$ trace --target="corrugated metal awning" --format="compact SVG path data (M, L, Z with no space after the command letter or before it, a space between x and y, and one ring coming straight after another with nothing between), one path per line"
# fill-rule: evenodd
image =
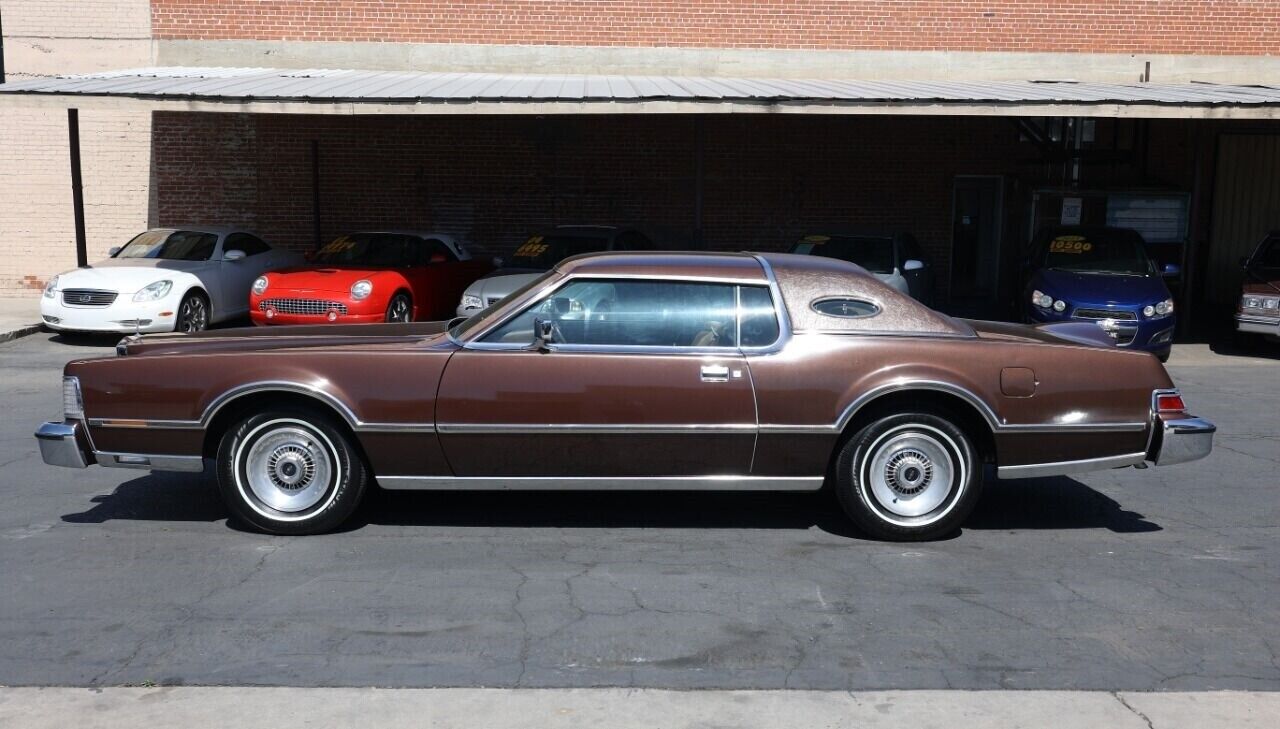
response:
M783 112L881 114L930 114L1232 118L1280 118L1280 86L1255 85L1057 82L864 81L707 77L396 72L363 70L161 67L36 79L0 85L0 101L82 107L121 106L202 111L238 111L300 113L512 113Z

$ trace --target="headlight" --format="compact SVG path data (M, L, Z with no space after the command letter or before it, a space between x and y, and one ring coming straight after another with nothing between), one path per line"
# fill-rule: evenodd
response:
M350 289L350 295L353 300L362 300L368 297L371 293L373 289L372 283L367 280L359 280L352 285Z
M56 294L56 287L59 279L56 275L49 280L45 287L43 294L45 298L55 298Z
M64 415L68 419L79 419L83 418L83 404L80 386L78 378L73 376L64 376L63 383Z
M1065 310L1066 306L1065 301L1061 300L1057 300L1053 302L1053 307L1054 311L1061 313Z
M1053 306L1054 301L1052 297L1038 290L1034 290L1031 299L1033 304L1042 308L1049 308Z
M256 295L261 295L267 290L269 282L267 276L264 275L256 278L252 285L252 292Z
M1172 299L1167 299L1152 305L1148 305L1143 308L1143 315L1149 318L1158 318L1170 315L1174 310L1174 303Z
M133 302L139 302L154 301L162 298L170 292L173 283L169 280L162 280L151 284L138 291L133 298Z
M461 307L464 309L478 309L483 308L483 303L480 296L473 294L464 294L461 301Z

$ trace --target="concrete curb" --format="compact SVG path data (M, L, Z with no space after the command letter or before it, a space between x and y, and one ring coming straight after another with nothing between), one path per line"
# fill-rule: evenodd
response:
M121 687L117 688L0 688L0 726L45 727L232 726L245 729L314 726L422 727L499 729L511 727L607 727L611 729L732 726L741 729L851 727L862 729L999 729L1052 726L1058 729L1200 729L1273 727L1280 712L1280 692L1214 692L1158 693L1091 691L878 691L872 692L741 690L676 691L653 689L392 689L358 688Z
M21 326L11 330L0 332L0 343L6 342L27 336L41 331L42 327L40 324L30 324L32 325Z

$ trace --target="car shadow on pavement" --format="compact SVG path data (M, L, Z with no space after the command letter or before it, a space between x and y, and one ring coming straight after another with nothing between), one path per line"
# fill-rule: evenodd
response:
M973 530L1068 529L1091 529L1104 528L1115 533L1140 533L1161 531L1162 527L1138 513L1126 510L1115 500L1076 480L1065 476L1006 481L990 479L985 484L983 497L964 527Z
M424 492L386 491L374 488L362 506L339 531L354 531L370 525L528 528L779 529L806 530L815 528L838 537L863 538L842 513L832 493L632 492ZM988 480L984 496L964 528L976 530L1037 530L1106 529L1118 533L1158 532L1162 528L1077 480L1061 477L1010 482ZM123 483L113 493L92 497L93 505L85 511L61 516L65 523L95 524L115 520L190 522L214 522L228 517L219 497L211 469L202 474L154 473ZM247 529L232 520L230 528Z

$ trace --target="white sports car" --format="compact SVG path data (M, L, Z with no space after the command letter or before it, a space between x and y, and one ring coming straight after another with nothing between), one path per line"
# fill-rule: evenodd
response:
M274 249L253 233L236 228L188 227L147 230L120 248L112 250L108 259L54 276L46 285L41 303L42 322L51 329L62 331L108 332L187 332L203 330L213 323L247 313L251 283L266 271L304 263L300 254Z

